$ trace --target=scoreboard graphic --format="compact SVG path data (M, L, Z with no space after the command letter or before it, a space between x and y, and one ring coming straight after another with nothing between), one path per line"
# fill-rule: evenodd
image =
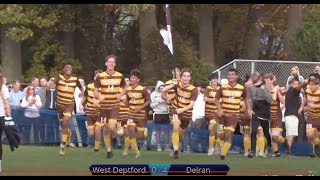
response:
M187 176L194 175L227 175L229 168L226 164L201 164L197 165L191 164L193 165L183 164L144 164L140 165L126 164L101 164L99 165L93 165L89 168L92 175L131 175L129 176L136 175L160 176L183 175L189 175Z

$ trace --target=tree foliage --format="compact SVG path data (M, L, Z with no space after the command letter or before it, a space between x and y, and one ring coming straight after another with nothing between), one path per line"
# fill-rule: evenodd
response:
M312 61L319 61L320 59L320 24L319 20L320 16L320 6L316 6L318 7L313 8L307 16L302 26L301 26L296 34L289 34L288 37L289 43L291 48L293 49L294 55L295 60Z

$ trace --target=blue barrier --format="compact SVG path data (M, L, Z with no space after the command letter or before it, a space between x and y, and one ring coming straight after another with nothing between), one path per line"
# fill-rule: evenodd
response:
M28 121L24 115L25 109L12 109L12 116L16 124L19 134L21 138L21 144L31 144L54 145L58 145L60 142L60 132L61 134L60 124L58 119L57 112L53 110L40 110L40 116L36 122L39 128L34 131L30 132L28 128L32 125L31 129L35 129L35 125ZM208 130L204 129L198 129L193 127L189 127L186 132L186 136L183 140L184 149L189 146L193 152L206 153L208 148ZM156 145L154 142L153 137L155 129L165 129L169 130L169 144L171 141L171 134L172 126L169 124L155 124L152 122L148 122L147 126L149 134L147 142L147 148L152 150L156 149ZM77 121L79 131L81 140L83 146L94 145L94 138L88 138L86 127L86 115L74 115ZM308 143L298 142L294 142L292 149L292 153L298 156L305 156L310 154L312 150L312 146ZM233 144L230 149L230 153L243 153L243 135L234 135L233 140ZM75 144L78 144L79 139L74 135L71 141ZM286 151L284 147L281 143L279 146L281 152ZM164 147L164 140L161 141L161 146ZM40 140L36 140L37 135ZM104 145L103 140L101 145Z

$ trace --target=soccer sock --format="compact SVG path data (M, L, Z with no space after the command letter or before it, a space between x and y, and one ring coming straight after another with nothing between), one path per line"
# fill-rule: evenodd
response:
M68 134L62 134L61 138L61 142L64 144L66 144L68 138Z
M107 134L109 135L104 135L104 137L105 147L106 147L108 152L111 152L111 146L110 133Z
M209 147L210 149L214 148L214 146L215 136L209 136Z
M125 137L124 140L124 152L128 152L129 144L130 146L130 141L129 137Z
M278 152L279 150L278 146L278 142L274 141L272 141L273 152Z
M221 141L219 137L216 137L215 142L220 149L221 149Z
M278 138L280 143L284 143L285 142L285 138L283 136L279 135Z
M258 137L258 141L257 139L258 143L257 142L260 151L264 151L265 147L265 138L263 137Z
M133 138L129 141L131 141L131 146L135 153L138 154L140 153L138 148L136 138Z
M247 136L246 135L243 139L244 150L246 154L247 152L248 154L251 145L250 138Z
M72 137L72 132L70 128L68 128L68 131L66 144L70 144Z
M172 132L172 142L174 151L178 151L179 147L179 133L177 132Z
M101 142L96 140L95 141L95 150L99 150L100 148L100 146Z
M227 142L225 142L222 149L221 156L226 156L226 155L228 152L231 146L231 143Z

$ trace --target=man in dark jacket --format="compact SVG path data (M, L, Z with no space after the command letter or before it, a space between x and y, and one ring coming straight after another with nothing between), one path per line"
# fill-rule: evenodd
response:
M268 142L268 146L271 147L271 137L269 131L270 108L272 102L272 98L271 93L269 89L266 85L264 85L262 81L262 77L260 73L256 72L251 77L253 84L250 88L251 96L251 108L253 112L252 111L251 130L251 153L255 153L256 151L256 143L258 144L259 153L255 155L257 155L261 157L265 157L264 151L265 147L265 136ZM251 158L254 156L250 153L247 157ZM258 134L258 141L256 142L257 138L257 132Z

